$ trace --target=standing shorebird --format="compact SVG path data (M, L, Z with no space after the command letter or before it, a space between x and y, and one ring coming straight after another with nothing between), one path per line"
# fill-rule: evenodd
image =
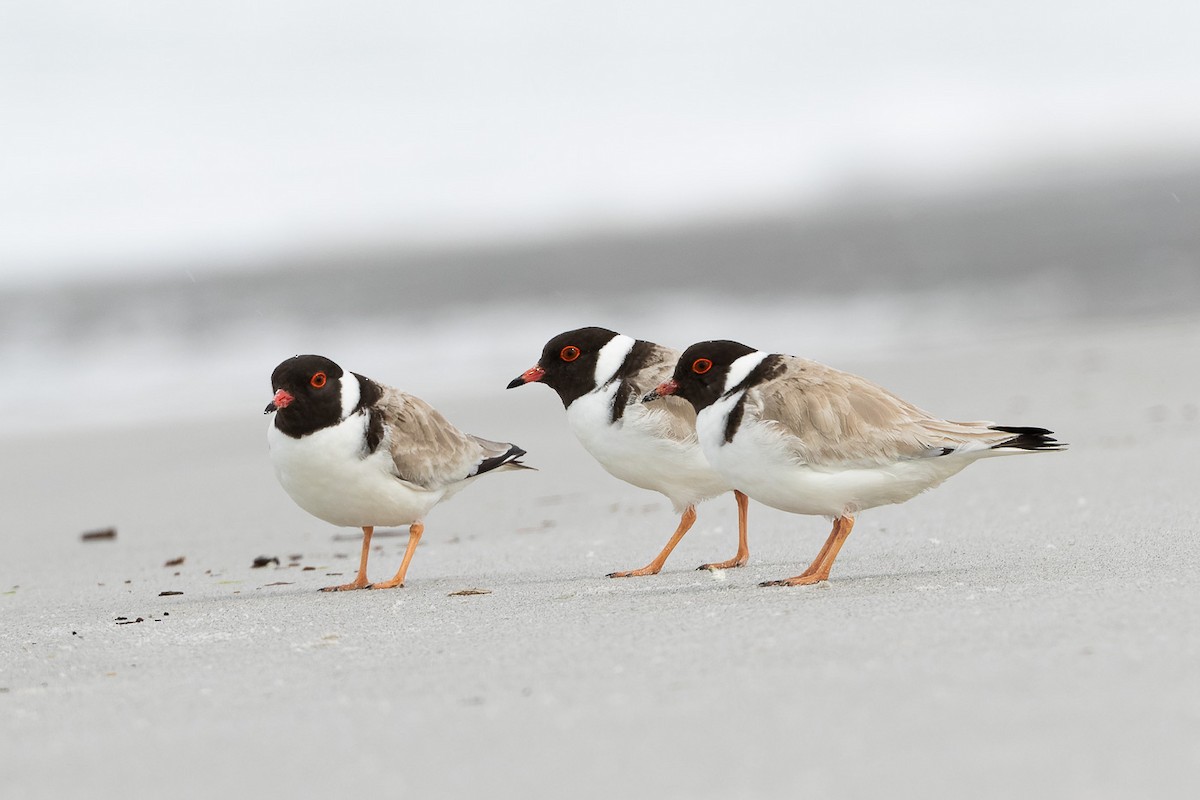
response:
M671 377L645 396L645 400L673 396L687 399L697 412L698 437L708 461L725 479L757 501L791 513L821 515L833 518L833 530L812 564L800 575L762 585L804 585L826 580L858 512L880 505L901 503L939 484L980 458L1009 454L1060 450L1066 448L1042 428L997 426L989 422L952 422L937 418L864 379L806 359L759 351L738 342L722 340L695 343L682 354Z
M696 414L687 402L672 399L648 406L640 401L645 393L670 375L679 351L597 327L586 327L562 333L548 341L537 364L507 385L509 389L536 381L554 388L564 405L569 425L581 444L610 474L633 485L661 493L667 497L681 516L679 526L659 554L643 568L609 573L609 577L656 575L678 543L696 520L695 504L733 488L706 461L696 438ZM725 569L744 565L748 560L746 495L735 491L739 518L739 542L737 554L727 561L702 565L700 569Z
M359 570L354 582L322 589L329 591L402 587L408 567L424 529L423 518L432 508L486 472L527 467L517 460L526 451L512 444L491 441L460 432L436 410L418 398L343 369L329 358L302 354L282 362L271 375L274 396L264 413L275 414L268 431L270 455L277 479L292 499L305 511L333 525L362 527L363 537ZM409 542L399 570L390 581L368 584L367 563L374 526L409 525Z

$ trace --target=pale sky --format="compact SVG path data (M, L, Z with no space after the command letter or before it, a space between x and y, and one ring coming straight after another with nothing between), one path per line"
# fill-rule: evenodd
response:
M745 2L733 3L609 2L311 2L40 2L0 7L0 282L152 271L171 265L237 265L276 255L371 242L454 242L673 220L818 200L848 186L881 182L913 186L979 180L1066 159L1104 163L1130 156L1194 155L1200 148L1200 4L1172 2Z

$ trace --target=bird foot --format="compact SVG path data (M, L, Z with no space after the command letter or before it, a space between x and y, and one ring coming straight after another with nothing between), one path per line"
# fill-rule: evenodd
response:
M816 574L812 575L802 575L786 579L761 582L759 585L763 587L811 585L823 582L828 580L828 574Z
M367 588L368 585L365 579L360 581L359 580L346 584L321 588L320 592L338 592L355 590Z
M726 561L704 564L700 565L696 570L702 570L715 571L741 567L748 563L748 557L744 556L740 557L736 556Z
M381 589L402 588L405 584L401 581L396 581L392 580L390 581L380 582L368 584L370 585L365 588L372 589Z
M612 578L638 577L659 574L661 567L646 566L642 568L628 571L620 571L610 573L605 577Z

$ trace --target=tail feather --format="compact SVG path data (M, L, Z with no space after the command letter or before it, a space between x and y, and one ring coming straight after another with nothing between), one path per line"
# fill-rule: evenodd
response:
M991 449L1014 449L1030 451L1056 451L1063 450L1068 447L1067 443L1059 442L1052 436L1053 432L1047 429L1035 427L990 426L990 430L1006 433L1013 434L1011 438L997 444L993 445Z
M509 444L507 450L499 455L481 460L472 474L477 475L490 471L502 468L519 469L535 469L518 460L522 456L526 454L525 450L516 445Z

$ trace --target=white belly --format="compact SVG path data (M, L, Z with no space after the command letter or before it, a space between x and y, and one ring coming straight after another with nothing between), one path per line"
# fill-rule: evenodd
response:
M957 455L901 461L876 467L824 468L813 467L798 461L777 429L746 416L732 442L725 442L725 428L728 414L736 401L735 396L704 409L698 417L697 427L704 450L709 460L733 486L759 502L787 512L838 517L884 504L901 503L940 483L973 461L973 457Z
M392 474L390 453L385 442L368 458L361 458L364 429L367 421L365 415L354 415L340 424L297 439L287 436L271 424L268 433L271 460L278 480L290 497L305 511L333 525L358 527L408 525L423 518L445 494L445 488L427 490L399 480Z
M567 410L568 423L584 448L612 475L635 486L663 493L678 510L730 490L730 485L709 465L695 437L681 443L661 435L666 428L653 404L636 403L626 407L622 419L615 425L610 424L612 398L617 388L615 384L604 392L593 392L575 400Z

